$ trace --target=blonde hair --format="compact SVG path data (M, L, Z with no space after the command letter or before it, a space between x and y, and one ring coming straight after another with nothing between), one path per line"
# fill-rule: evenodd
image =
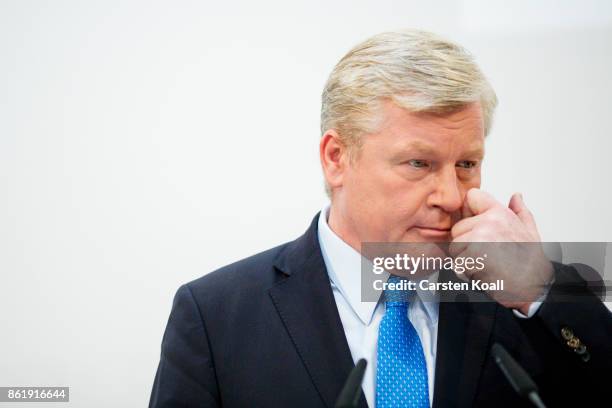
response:
M480 102L483 114L485 137L489 133L497 99L494 91L469 52L460 46L432 33L419 30L403 30L378 34L355 46L335 66L327 81L322 94L321 121L321 136L329 129L336 130L342 143L346 146L351 160L357 157L363 134L375 132L381 118L377 114L384 99L390 100L402 108L417 112L445 113L474 102ZM330 187L325 183L327 195L331 197Z

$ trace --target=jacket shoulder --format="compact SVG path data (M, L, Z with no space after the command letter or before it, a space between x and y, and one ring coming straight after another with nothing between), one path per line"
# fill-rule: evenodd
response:
M291 268L302 261L316 251L320 251L317 238L317 226L319 213L317 214L304 234L293 240L229 264L185 284L178 290L189 291L200 308L217 306L223 304L226 309L231 307L246 306L250 307L264 296L268 297L268 290L289 275Z
M277 246L226 265L194 280L189 282L184 285L192 292L195 298L210 297L216 298L219 296L227 298L228 294L252 293L256 291L266 290L275 284L279 278L279 274L274 267L275 262L283 253L292 242L288 242Z

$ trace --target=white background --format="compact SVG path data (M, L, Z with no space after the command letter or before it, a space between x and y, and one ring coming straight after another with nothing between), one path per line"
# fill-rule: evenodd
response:
M161 339L175 291L180 285L228 263L299 236L326 201L318 158L320 93L331 68L353 45L378 32L405 27L423 28L443 34L470 49L496 89L500 103L488 145L483 187L503 201L519 190L534 213L545 241L612 241L611 188L612 3L605 1L432 1L280 1L2 1L0 13L0 386L27 385L71 386L71 407L146 406L159 357Z

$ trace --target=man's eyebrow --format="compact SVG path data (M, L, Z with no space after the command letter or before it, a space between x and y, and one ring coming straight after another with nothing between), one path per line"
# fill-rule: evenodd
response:
M484 148L479 146L469 149L462 154L466 157L475 157L481 159L484 157Z
M434 145L422 142L423 141L412 141L402 146L400 156L404 155L407 153L418 153L428 155L435 155L437 151ZM468 149L462 153L462 156L467 157L475 157L481 159L484 157L484 148L479 145L473 147Z

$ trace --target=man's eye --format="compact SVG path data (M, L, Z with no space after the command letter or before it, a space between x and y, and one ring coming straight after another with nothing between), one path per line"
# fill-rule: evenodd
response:
M474 161L460 161L462 162L458 162L457 166L462 168L469 169L470 169L476 166L478 162Z
M416 168L424 168L428 166L428 162L425 160L424 160L413 159L408 161L408 164Z

